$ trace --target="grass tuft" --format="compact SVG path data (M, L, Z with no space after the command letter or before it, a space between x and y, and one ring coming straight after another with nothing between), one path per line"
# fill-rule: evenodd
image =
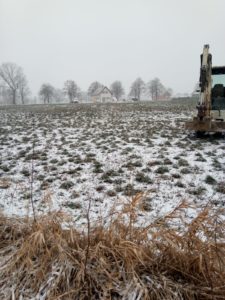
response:
M93 224L89 222L87 232L69 226L65 227L66 217L60 213L53 213L37 218L36 222L27 219L9 218L0 214L0 270L0 299L139 299L224 299L225 291L225 224L223 216L224 210L215 210L211 207L206 207L189 223L185 222L183 217L190 206L183 202L167 216L141 228L137 227L137 208L141 203L143 195L137 194L118 214L113 213L109 219L108 225L103 226L103 221Z

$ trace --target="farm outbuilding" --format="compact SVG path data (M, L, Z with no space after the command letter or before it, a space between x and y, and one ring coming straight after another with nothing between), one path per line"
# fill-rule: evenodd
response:
M95 103L100 103L113 102L115 101L115 97L114 99L112 92L105 86L98 88L93 94L91 98L92 102Z

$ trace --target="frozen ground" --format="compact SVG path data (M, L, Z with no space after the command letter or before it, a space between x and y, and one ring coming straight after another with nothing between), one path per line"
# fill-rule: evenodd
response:
M107 217L112 207L118 209L134 195L139 192L146 193L138 206L138 218L140 223L145 223L164 215L184 200L192 203L198 208L210 202L217 206L225 204L225 156L225 138L209 137L198 139L184 130L184 122L190 117L193 110L192 106L184 103L131 103L121 104L89 104L38 106L17 107L17 111L12 107L0 107L0 209L9 215L26 215L32 213L30 204L31 186L30 182L33 174L33 187L32 192L36 213L40 214L52 210L61 210L70 214L76 224L85 224L87 207L91 200L91 218ZM190 209L190 217L195 212Z

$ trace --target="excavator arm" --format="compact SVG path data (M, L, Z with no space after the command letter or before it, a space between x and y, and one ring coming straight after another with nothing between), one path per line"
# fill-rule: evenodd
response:
M211 90L212 84L211 80L212 76L212 56L209 52L209 45L205 45L203 49L203 53L201 55L201 59L200 78L199 82L200 90L200 95L199 102L197 106L198 114L199 119L202 120L206 117L210 117L211 103Z

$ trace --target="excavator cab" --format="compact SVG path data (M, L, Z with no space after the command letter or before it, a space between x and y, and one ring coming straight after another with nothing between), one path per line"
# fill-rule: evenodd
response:
M189 130L195 131L197 133L214 132L221 133L225 133L225 66L220 66L212 67L212 56L209 52L209 45L204 45L203 52L200 57L201 59L200 75L199 86L200 87L199 94L199 100L197 106L197 112L192 121L185 122L185 128Z

